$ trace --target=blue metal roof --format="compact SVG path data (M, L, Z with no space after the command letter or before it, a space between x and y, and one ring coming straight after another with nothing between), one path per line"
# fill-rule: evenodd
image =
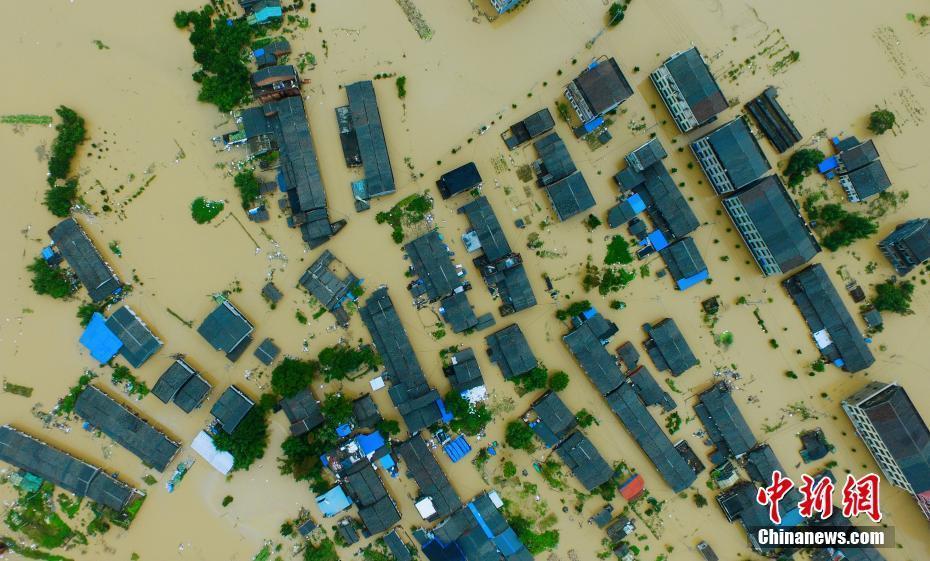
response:
M331 517L348 508L352 504L342 487L337 485L326 493L316 497L316 502L324 517Z
M663 249L669 245L662 231L657 229L649 234L647 238L652 245L657 251Z
M677 283L678 288L683 291L709 278L709 273L707 269L704 270L690 277L679 280Z
M92 357L102 363L108 363L117 353L122 348L123 344L120 340L107 326L103 315L95 312L92 317L87 327L79 340L82 345L88 348Z
M634 212L638 214L646 209L646 205L643 201L641 196L637 192L626 199L626 201L634 211Z

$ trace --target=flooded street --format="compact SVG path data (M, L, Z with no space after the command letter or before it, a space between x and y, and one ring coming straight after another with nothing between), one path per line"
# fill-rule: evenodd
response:
M640 560L698 561L697 542L708 540L722 560L755 559L740 525L727 523L701 473L687 499L674 495L560 341L569 328L554 315L571 301L586 299L621 328L607 349L630 340L642 351L643 323L674 318L701 364L673 381L682 427L672 439L685 438L706 465L710 450L695 433L703 429L693 410L694 399L724 367L740 372L734 397L758 440L770 444L792 478L836 461L835 474L878 471L839 405L841 400L872 380L901 382L926 420L930 420L930 292L917 272L912 316L885 315L885 329L869 345L877 360L865 373L851 375L834 368L808 376L817 353L805 323L776 276L763 278L686 146L702 132L679 133L649 79L649 73L676 51L698 45L732 106L717 123L727 122L768 85L779 87L779 100L805 137L799 145L828 149L827 138L840 134L871 138L866 119L877 106L894 110L899 126L874 140L897 193L909 192L907 203L880 218L878 235L835 253L823 251L813 261L822 263L860 327L865 329L837 271L857 280L867 292L894 272L875 244L904 220L930 215L930 126L925 122L930 101L930 32L905 16L930 12L927 2L666 0L634 0L621 24L602 33L608 4L594 0L537 0L491 23L465 0L416 2L434 36L421 40L396 1L320 1L297 12L311 22L290 39L294 53L314 53L317 65L303 72L305 101L333 221L346 218L348 225L325 245L310 252L270 199L271 220L260 225L247 220L232 182L231 162L245 157L245 149L221 150L210 139L234 128L231 118L198 101L189 36L171 23L175 10L200 8L190 1L49 0L19 4L0 24L7 84L0 94L0 115L51 114L65 104L85 117L89 134L74 163L88 210L76 217L122 280L135 286L126 301L165 344L136 374L151 387L179 352L214 385L207 403L189 415L150 396L130 404L184 447L176 460L198 459L174 494L164 489L173 467L162 474L146 469L128 451L71 423L70 432L44 427L34 411L49 411L88 368L102 375L95 383L116 394L108 375L78 342L82 329L75 315L84 292L65 302L32 293L26 267L49 241L47 232L57 221L42 204L53 127L0 124L0 159L6 172L5 218L0 225L0 378L35 390L30 398L0 392L0 425L10 424L111 472L149 495L130 531L115 528L61 554L71 559L250 560L269 539L288 560L297 541L279 536L280 525L306 508L317 522L323 521L308 486L278 472L276 457L290 427L282 412L271 416L271 441L262 461L227 480L189 449L190 441L210 422L209 407L231 382L258 398L271 374L249 351L233 364L195 332L215 304L210 295L224 290L255 326L256 343L270 336L285 354L307 359L339 341L372 340L355 312L346 331L327 313L303 326L294 316L317 311L296 281L325 248L365 282L366 296L385 283L431 385L444 394L449 390L438 352L456 343L475 349L497 416L484 440L504 443L504 426L527 410L536 393L519 397L485 353L485 335L516 320L547 369L569 372L571 383L561 396L571 410L588 409L599 421L586 432L609 464L623 462L643 475L650 495L665 502L661 527L654 533L636 520ZM652 272L608 297L582 291L580 279L586 259L602 264L609 238L627 231L606 229L606 212L619 195L612 176L624 166L623 157L655 134L670 153L665 163L703 225L693 234L714 282L678 292L655 254L638 263ZM579 216L560 224L542 190L519 179L516 169L537 159L531 144L510 153L499 136L508 126L546 106L554 113L565 83L601 55L615 56L635 91L610 126L613 141L593 151L559 119L556 128L593 192L603 225L589 232ZM403 251L374 217L406 196L426 190L436 200L432 218L474 287L468 296L478 315L493 311L498 326L483 332L434 338L436 315L411 303ZM456 212L469 194L442 201L434 184L440 174L473 160L512 248L521 253L539 305L503 319L461 241L468 220ZM592 496L577 515L575 492L551 490L531 465L546 456L504 449L486 465L487 482L470 462L436 456L463 501L490 487L519 503L535 500L492 480L511 459L557 519L560 546L536 559L589 561L603 551L604 532L586 521L605 504ZM355 212L350 185L362 172L345 166L334 109L347 103L343 85L391 73L374 83L398 192ZM881 507L900 547L881 550L889 561L930 560L930 526L908 493L883 485ZM408 531L422 524L413 503L417 486L401 472L399 479L384 478ZM819 463L801 464L799 433L819 426L837 450ZM190 202L198 196L226 200L226 209L211 224L198 225L190 218ZM704 321L700 302L717 295L723 305L713 331ZM328 384L352 397L369 390L368 378ZM271 278L285 296L273 310L259 292ZM383 389L372 395L385 418L401 420ZM786 164L763 138L761 144L774 168ZM715 346L714 333L733 332L730 348ZM773 63L792 50L800 53L799 61L782 67ZM788 408L800 401L814 417L803 420ZM842 201L843 191L834 180L826 188L832 201ZM406 98L399 100L393 75L406 77ZM3 512L16 496L10 485L2 485ZM694 505L693 490L711 500L703 509ZM548 295L543 275L552 277L558 297ZM526 248L532 233L543 243L539 251ZM668 386L643 353L643 359L663 388ZM809 177L802 189L817 189L823 179ZM627 503L619 495L612 501L618 513ZM626 309L610 309L610 300L622 300ZM766 49L782 56L753 56ZM341 554L355 559L356 545Z

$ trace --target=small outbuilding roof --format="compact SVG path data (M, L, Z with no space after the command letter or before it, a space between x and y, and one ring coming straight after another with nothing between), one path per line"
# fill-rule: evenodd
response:
M152 389L152 394L166 404L172 401L187 414L200 406L213 387L201 376L183 359L178 357L160 377Z
M251 335L254 329L251 324L229 300L223 299L215 309L204 320L198 328L198 332L217 350L224 352L229 360L236 361L251 341Z
M447 199L456 194L470 190L482 184L482 179L475 163L469 162L450 171L443 174L437 182L437 186L443 199Z
M266 338L255 350L254 354L261 362L267 366L273 363L280 353L280 348L275 344L271 338Z
M112 313L106 321L106 326L123 344L119 352L133 367L138 368L143 364L162 346L162 342L154 335L148 327L127 305L123 305Z
M309 388L305 388L292 397L281 400L281 407L290 423L290 431L293 436L300 436L312 430L324 422L324 417L319 403Z
M588 377L602 395L606 395L615 389L624 381L615 357L610 354L605 348L599 332L597 318L603 320L603 316L597 314L575 326L573 330L563 337L563 341Z
M447 296L440 301L440 313L445 321L448 322L454 333L461 333L475 327L478 323L478 319L468 298L464 290L458 290Z
M415 273L423 283L425 290L431 301L452 293L462 282L450 257L448 248L437 230L432 230L406 244L403 248L409 256Z
M221 395L212 407L210 412L226 433L233 433L255 404L252 400L234 385L230 385Z
M450 364L446 371L448 377L453 390L460 393L485 385L482 376L474 351L470 348L466 348L453 354L450 360Z
M699 363L673 319L667 318L654 325L645 324L644 329L649 337L645 344L646 349L659 371L669 370L672 375L677 377Z
M596 203L586 181L579 170L569 175L545 186L547 194L559 220L564 221L595 206Z

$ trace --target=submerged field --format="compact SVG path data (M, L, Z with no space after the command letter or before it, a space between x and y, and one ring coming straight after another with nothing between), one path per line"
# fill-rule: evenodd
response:
M572 378L562 397L572 411L585 409L598 420L586 432L610 464L623 463L641 473L660 510L639 505L635 542L642 560L695 561L697 542L708 540L722 559L754 559L740 527L726 523L701 475L686 499L673 494L582 373L560 340L568 328L554 313L574 300L587 299L621 328L610 346L645 340L641 324L674 317L701 363L669 385L653 372L679 405L680 425L673 439L685 438L707 463L692 396L710 385L717 370L738 370L735 399L758 439L769 443L792 477L833 461L835 474L876 470L838 403L869 380L899 381L930 420L928 328L930 301L923 274L915 274L914 315L885 314L885 328L870 344L877 361L866 373L814 372L815 349L803 320L776 278L762 278L686 147L690 137L677 132L647 76L668 54L697 44L732 104L722 123L770 84L804 136L800 146L826 147L826 139L840 133L868 139L867 116L877 106L894 110L899 126L875 140L896 192L909 198L879 219L879 234L843 250L817 255L852 313L857 307L842 289L845 274L869 292L893 273L874 243L904 220L930 215L927 109L930 36L919 22L922 3L794 2L671 0L633 1L620 25L602 33L608 7L599 1L533 0L514 14L489 22L465 0L416 3L432 38L422 40L398 3L350 1L309 4L297 13L310 21L290 37L295 55L308 54L303 92L333 218L349 224L325 246L365 281L367 294L386 283L430 383L446 394L439 351L457 343L476 349L495 418L478 446L504 439L504 425L525 412L537 393L519 396L484 354L486 333L438 335L436 312L411 305L402 249L375 217L409 196L428 190L436 202L431 216L475 287L468 295L478 314L495 310L499 328L517 320L548 371L564 370ZM174 493L165 491L166 474L151 472L125 450L72 424L70 432L43 427L42 418L87 369L103 371L78 343L80 297L60 302L33 294L26 267L48 241L46 231L57 221L42 204L49 148L54 133L45 120L63 103L86 118L88 135L74 163L88 210L78 218L122 279L136 286L127 300L166 345L134 375L152 386L177 352L187 355L215 386L209 402L189 416L149 395L133 405L185 445L208 423L209 407L226 385L234 382L256 397L269 385L269 371L250 354L231 364L191 329L215 306L209 295L225 290L255 325L257 341L272 336L284 353L308 359L338 341L371 340L356 313L345 331L311 305L296 281L323 248L308 252L269 199L273 218L260 226L245 220L231 176L244 152L218 150L210 139L233 128L230 118L196 99L190 44L170 20L177 9L197 9L196 2L58 2L24 3L0 25L9 83L0 95L0 157L6 165L5 218L1 226L0 372L11 391L0 392L0 419L104 468L150 494L130 530L114 528L58 553L72 559L214 559L291 558L297 540L280 536L280 524L305 508L320 522L308 485L279 474L275 459L289 428L282 414L273 415L268 453L254 467L227 480L200 459ZM601 221L618 194L613 179L627 153L655 134L670 152L666 163L703 225L693 235L714 280L679 293L654 256L628 266L638 277L607 297L581 289L585 262L603 263L614 232L602 225L589 231L580 216L559 224L542 192L520 170L537 157L531 145L509 153L498 136L506 127L545 106L553 110L559 133L592 189ZM541 529L559 530L559 546L538 559L587 561L604 551L602 532L586 520L605 503L600 497L578 498L571 474L545 479L531 467L546 456L504 449L481 468L438 458L463 500L494 486ZM442 201L433 183L440 174L469 161L476 161L489 199L513 248L522 253L539 305L502 320L459 238L468 224L456 211L471 195ZM345 166L333 108L347 103L342 85L387 74L374 82L399 192L356 214L349 184L360 176ZM636 91L610 125L613 141L595 149L575 138L555 110L564 84L599 55L615 56ZM890 561L930 559L927 522L903 490L882 487L882 506L900 547L882 551ZM801 464L797 433L820 426L837 450L818 464ZM385 481L408 530L421 522L412 502L417 487L403 476ZM226 203L205 225L191 219L191 203L198 197ZM715 325L706 324L699 303L717 295L723 304ZM368 377L327 385L352 397L368 389ZM273 310L259 292L272 277L285 296ZM399 419L384 390L374 398L386 418ZM822 188L816 175L805 182L797 197ZM841 188L833 181L824 188L830 200L841 200ZM785 163L762 141L773 167ZM550 276L559 295L547 294L543 274ZM17 492L3 484L0 497L12 502ZM701 509L692 498L696 491L712 501ZM505 463L513 461L518 473L505 477ZM406 77L402 100L395 81ZM197 457L186 447L179 459ZM98 383L115 392L104 375ZM359 546L339 554L350 559Z

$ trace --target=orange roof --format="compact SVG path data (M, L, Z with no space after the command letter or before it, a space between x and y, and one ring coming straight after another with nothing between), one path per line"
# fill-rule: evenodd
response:
M631 501L637 498L643 493L645 485L644 480L641 475L638 474L633 476L621 485L620 492L623 497L629 501Z

